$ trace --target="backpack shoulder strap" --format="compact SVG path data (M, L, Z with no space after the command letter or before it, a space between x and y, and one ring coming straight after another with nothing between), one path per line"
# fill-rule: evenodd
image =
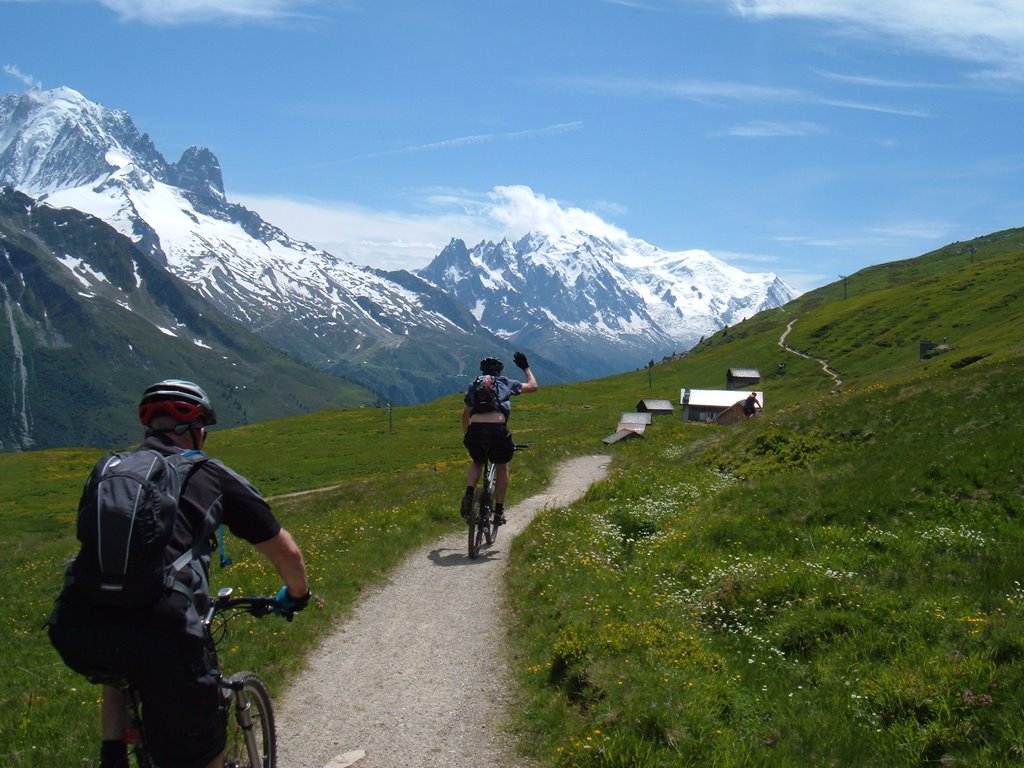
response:
M167 457L169 465L178 473L178 480L176 490L177 495L176 502L180 500L180 496L186 481L197 466L210 458L200 450L187 450ZM192 561L200 556L205 542L217 527L217 523L207 515L204 519L202 527L193 540L193 546L171 563L169 577L173 579L174 575Z

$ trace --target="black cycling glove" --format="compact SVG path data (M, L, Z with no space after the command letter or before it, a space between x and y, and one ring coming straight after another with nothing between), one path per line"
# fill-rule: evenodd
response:
M528 360L525 354L520 351L514 352L513 360L516 366L525 371L529 366Z

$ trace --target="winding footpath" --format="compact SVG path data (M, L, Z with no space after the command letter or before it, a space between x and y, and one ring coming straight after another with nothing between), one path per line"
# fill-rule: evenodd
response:
M833 379L834 383L837 388L841 386L843 382L838 373L829 367L828 359L815 358L786 344L785 341L796 321L796 317L787 324L786 330L779 337L778 344L783 350L802 357L806 359L812 359L817 361L821 366L823 371Z
M504 578L509 543L540 510L570 505L582 496L592 483L606 477L611 457L598 455L572 459L559 467L548 490L506 509L509 521L501 530L497 542L473 561L467 557L466 533L453 534L413 553L380 585L370 590L307 660L306 668L276 702L279 764L303 768L421 768L425 766L510 768L528 765L517 754L508 732L511 680L504 645L506 640Z

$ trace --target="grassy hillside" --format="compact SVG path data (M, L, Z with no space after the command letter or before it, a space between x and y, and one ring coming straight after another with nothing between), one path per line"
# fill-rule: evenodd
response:
M726 329L683 358L642 371L582 384L548 387L518 402L511 427L535 448L516 457L510 503L540 488L561 457L605 450L615 455L614 475L570 509L546 513L515 543L509 579L514 601L510 642L522 683L521 729L525 746L551 766L806 765L1014 765L1024 759L1024 692L1024 542L1018 530L1022 501L1019 376L1024 350L1020 296L1024 232L1013 230L857 275L801 299ZM331 411L213 433L208 448L256 482L303 545L322 604L286 627L264 620L232 656L232 667L255 665L277 686L294 670L297 659L361 592L415 545L459 526L454 504L465 479L457 396L413 408ZM0 518L5 549L0 626L15 641L0 700L0 756L6 766L88 765L96 752L97 690L65 670L39 629L75 545L72 528L80 482L99 451L70 450L0 455ZM606 447L600 442L641 398L678 399L680 387L722 388L728 367L760 368L767 409L762 417L731 427L684 423L676 416L657 417L643 438ZM270 592L277 582L245 547L227 542L237 565L215 574L216 583ZM943 345L920 361L918 344L926 339ZM825 375L817 359L827 359L843 384ZM806 358L778 346L788 326L786 342Z
M527 699L522 722L527 744L547 764L563 766L796 765L828 766L1017 765L1023 760L1024 550L1020 423L1024 415L1019 378L1024 347L1020 230L965 246L952 246L915 262L873 268L834 285L716 335L690 356L659 371L693 387L721 386L727 367L758 367L765 373L767 415L730 428L658 420L645 438L617 448L619 472L577 506L538 521L517 543L510 577L516 620L513 637L528 639L517 662ZM782 351L777 340L791 323L788 344L828 363L844 381L838 388L816 361ZM919 341L946 342L921 362Z

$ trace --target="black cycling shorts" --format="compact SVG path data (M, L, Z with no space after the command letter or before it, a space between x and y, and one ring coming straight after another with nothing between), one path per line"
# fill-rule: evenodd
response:
M473 462L482 464L488 459L495 464L505 464L511 461L514 451L514 445L512 435L504 423L470 423L463 442Z
M155 762L163 768L204 768L224 749L226 741L227 702L221 694L215 660L199 638L136 625L50 626L51 640L66 663L73 670L90 676L99 672L123 676L135 684L140 692L146 744Z

